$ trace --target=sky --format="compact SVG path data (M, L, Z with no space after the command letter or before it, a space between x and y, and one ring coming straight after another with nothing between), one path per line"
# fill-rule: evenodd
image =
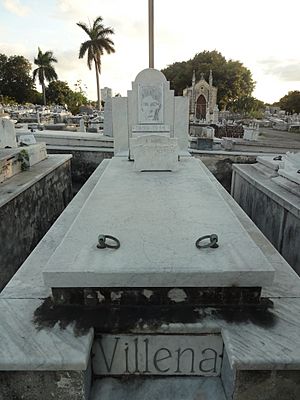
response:
M272 103L277 101L291 90L300 90L300 0L205 0L154 0L155 26L155 68L161 69L177 61L185 61L205 50L218 50L226 59L239 60L251 71L256 84L253 95L262 101ZM112 27L115 32L112 38L115 44L116 53L102 56L101 87L111 87L114 94L119 93L125 97L138 72L148 67L148 0L0 0L0 52L9 55L24 55L32 64L39 46L43 52L52 50L58 62L55 66L59 79L68 82L72 90L77 80L81 80L89 99L96 100L96 86L95 71L88 69L85 59L78 59L79 47L88 37L75 23L93 21L97 16L102 15L104 25Z

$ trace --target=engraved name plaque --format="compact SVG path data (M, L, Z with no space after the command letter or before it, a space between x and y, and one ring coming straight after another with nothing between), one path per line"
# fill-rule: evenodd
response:
M140 375L171 375L216 376L220 375L223 352L223 342L220 334L204 334L201 335L103 335L95 340L93 350L94 354L93 361L93 367L95 375L129 375L133 374Z

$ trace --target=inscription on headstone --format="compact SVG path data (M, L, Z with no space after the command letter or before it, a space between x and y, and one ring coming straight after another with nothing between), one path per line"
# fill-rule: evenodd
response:
M190 336L184 335L103 335L95 341L94 346L93 368L96 375L128 375L132 374L145 375L183 375L206 376L219 376L221 367L223 350L223 342L220 334L206 334L204 335L194 335Z
M161 125L134 125L132 128L132 132L170 132L170 125L163 125L159 124Z

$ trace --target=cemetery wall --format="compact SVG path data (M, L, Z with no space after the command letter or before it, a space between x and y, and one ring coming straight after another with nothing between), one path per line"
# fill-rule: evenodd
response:
M245 174L242 174L238 167L234 166L234 174L232 190L232 195L235 200L242 208L267 238L300 276L300 264L299 241L300 224L299 211L296 202L293 207L293 197L291 196L291 201L282 198L276 191L276 186L274 183L274 191L269 190L262 185L257 181L250 181Z
M73 148L60 150L56 148L52 150L47 148L48 153L63 154L72 154L71 166L73 186L82 186L103 160L112 158L114 154L113 149L108 149L86 150ZM222 154L214 154L210 152L204 153L195 153L191 152L192 157L199 158L225 188L229 193L231 188L232 164L247 164L256 162L256 155L244 155Z
M71 169L72 181L73 185L78 186L82 186L87 180L103 160L112 158L114 154L113 149L98 149L92 150L84 149L84 150L73 147L67 150L65 149L60 150L59 148L51 149L47 149L48 154L72 154L71 165Z
M201 160L209 170L229 193L231 189L232 173L232 164L250 164L256 162L256 155L243 155L221 154L213 154L209 152L200 154L191 152L192 156Z
M36 179L29 185L25 178L26 172L21 173L16 176L18 180L17 186L28 186L28 187L6 202L0 207L0 236L1 240L0 255L0 291L5 286L37 244L48 230L67 205L72 200L72 189L70 160L67 156L63 163L59 160L59 165L46 175L42 175L42 170L39 171ZM40 163L34 168L42 168ZM12 186L13 178L8 181ZM24 181L20 181L24 175Z

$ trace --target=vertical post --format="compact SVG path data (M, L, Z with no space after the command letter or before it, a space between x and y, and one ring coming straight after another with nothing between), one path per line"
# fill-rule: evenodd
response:
M148 4L149 10L148 14L149 16L149 68L154 68L154 0L148 0Z

